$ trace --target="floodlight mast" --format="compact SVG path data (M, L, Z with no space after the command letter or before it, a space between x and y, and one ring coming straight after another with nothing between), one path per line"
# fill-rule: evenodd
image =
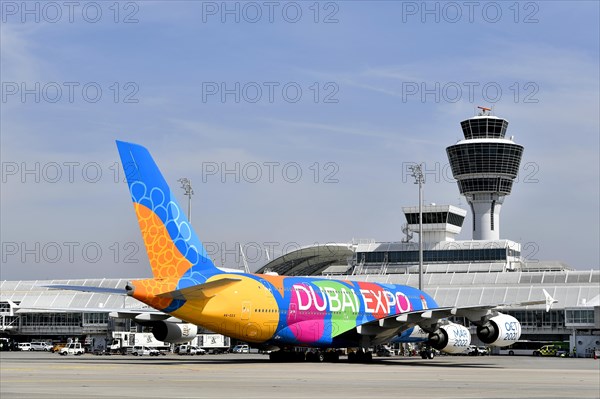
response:
M181 183L181 188L185 189L184 190L184 195L188 196L188 221L191 226L191 200L192 196L194 193L193 189L191 185L191 180L187 178L184 177L177 180Z
M419 250L419 290L423 289L422 279L423 281L423 238L422 240L423 232L422 209L422 187L425 182L424 177L422 170L422 163L417 165L412 165L408 168L411 172L411 176L415 178L415 183L413 184L418 184L419 188Z

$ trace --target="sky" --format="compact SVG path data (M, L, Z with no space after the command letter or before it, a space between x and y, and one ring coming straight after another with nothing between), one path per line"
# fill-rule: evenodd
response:
M418 204L418 192L407 166L422 162L425 170L424 202L468 207L451 175L445 149L461 138L460 121L473 116L478 105L494 107L494 114L509 121L508 135L525 148L519 175L501 210L500 237L522 243L525 261L558 260L580 270L599 269L599 179L600 161L599 3L594 1L425 2L360 1L288 2L114 1L78 2L2 1L0 35L1 74L0 133L2 174L0 226L2 249L0 279L42 279L146 277L151 274L115 146L116 139L140 143L149 149L185 209L188 202L177 180L185 176L193 182L192 224L218 266L241 267L238 245L243 245L252 270L264 265L267 259L306 245L369 239L395 241L402 239L403 207ZM459 239L471 239L470 211Z

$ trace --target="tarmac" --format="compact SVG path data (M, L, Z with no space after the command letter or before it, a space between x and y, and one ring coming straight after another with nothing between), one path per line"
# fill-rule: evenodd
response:
M250 354L209 355L192 357L173 355L151 357L82 355L64 357L57 354L40 352L0 352L0 395L2 399L19 398L240 398L461 398L505 399L510 398L600 398L600 361L592 359L550 358L499 356L472 357L464 356L439 356L432 360L409 357L375 358L372 364L349 363L343 359L338 363L270 363L266 355Z

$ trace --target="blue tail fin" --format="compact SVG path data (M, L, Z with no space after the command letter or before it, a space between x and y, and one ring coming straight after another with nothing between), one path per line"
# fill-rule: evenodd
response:
M117 145L147 252L152 270L155 279L178 279L177 288L183 288L193 285L204 283L208 277L220 272L209 258L203 245L192 228L186 216L147 149L139 145L125 142L117 141Z

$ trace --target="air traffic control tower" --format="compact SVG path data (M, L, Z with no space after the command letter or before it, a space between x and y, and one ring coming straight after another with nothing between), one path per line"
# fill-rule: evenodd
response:
M511 136L508 140L505 136L508 124L507 120L491 115L489 108L479 107L482 111L475 117L462 121L461 125L465 139L447 148L447 152L453 175L457 182L461 194L465 196L471 208L473 216L473 240L499 240L500 210L505 197L511 193L513 181L517 176L524 148L513 141Z

